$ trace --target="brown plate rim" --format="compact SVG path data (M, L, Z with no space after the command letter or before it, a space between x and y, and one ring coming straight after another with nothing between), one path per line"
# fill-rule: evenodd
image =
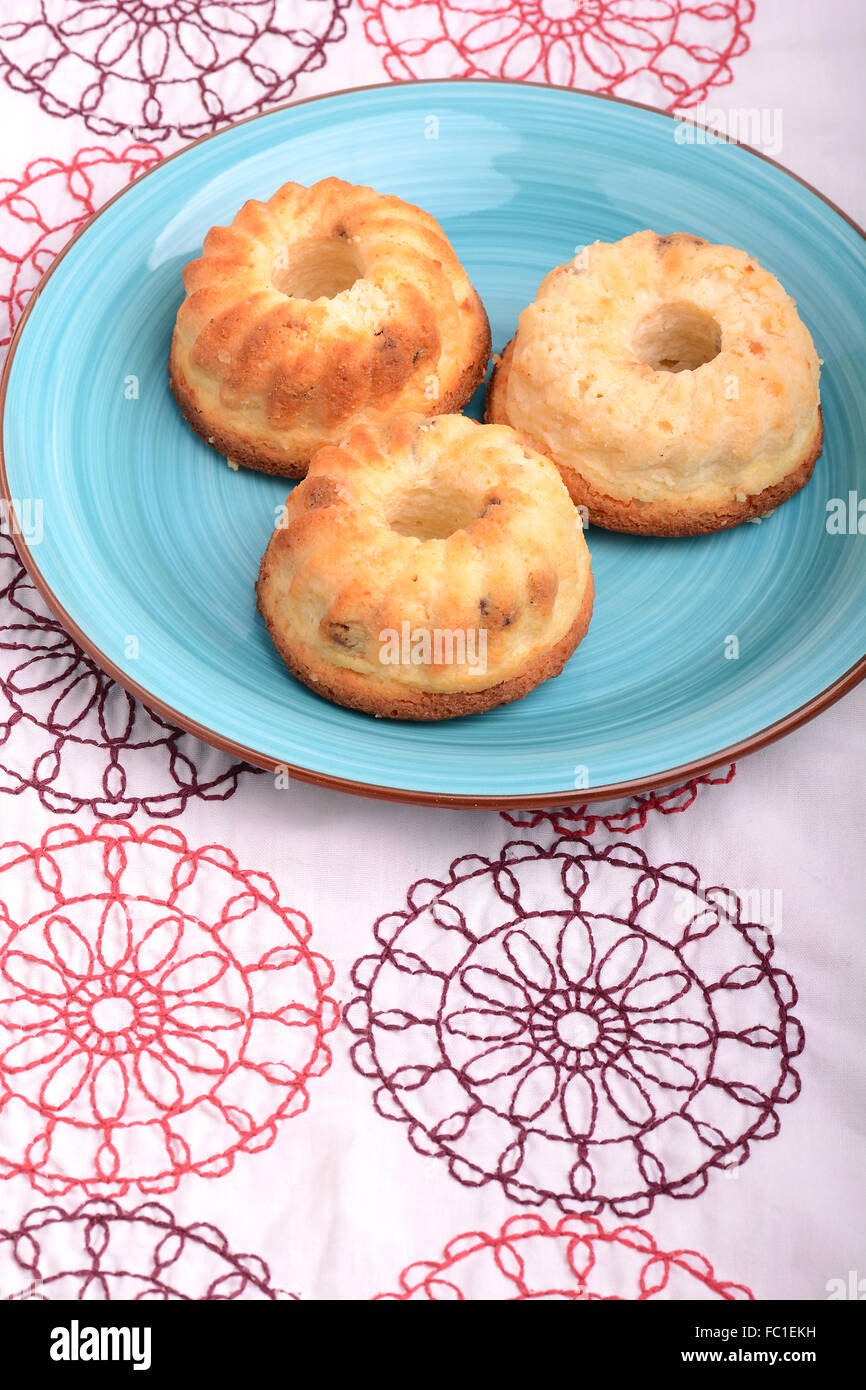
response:
M18 555L44 601L63 627L95 664L144 705L178 727L223 752L264 770L285 772L294 779L330 789L386 801L462 809L510 809L554 807L630 797L694 779L744 757L793 732L839 700L866 677L866 655L811 700L756 733L717 752L650 776L603 786L553 793L485 796L420 791L361 782L296 766L221 736L152 695L117 666L88 637L59 602L41 572L17 525L9 529ZM707 131L710 127L648 104L576 87L494 78L433 78L407 82L383 82L342 89L287 102L229 124L189 143L159 161L119 191L86 220L61 251L32 294L11 339L0 380L0 499L7 507L7 516L15 516L6 468L3 440L7 391L13 360L32 309L55 270L75 243L111 205L174 158L229 131L284 110L358 92L391 90L403 85L424 86L430 85L497 86L570 92L599 101L635 108ZM725 137L725 142L736 145L783 172L825 203L866 240L866 232L851 216L809 182L763 152L738 140Z

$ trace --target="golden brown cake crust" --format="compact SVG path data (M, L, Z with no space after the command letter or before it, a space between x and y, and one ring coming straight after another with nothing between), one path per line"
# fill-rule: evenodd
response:
M823 418L819 407L817 432L799 463L785 477L756 495L733 501L723 507L710 509L679 506L665 502L615 499L598 491L576 470L561 463L556 464L576 506L585 507L589 524L621 532L668 537L680 537L704 534L730 528L771 511L799 491L809 480L823 448ZM510 424L506 405L506 388L515 339L512 339L503 351L489 382L484 417L487 422ZM544 447L524 430L512 425L534 451L545 453Z
M591 576L581 607L571 628L560 640L519 675L488 688L472 692L435 692L412 690L383 678L376 679L324 662L309 650L285 642L269 620L260 601L259 606L275 647L291 673L318 694L335 703L373 716L416 721L437 721L480 713L522 698L543 682L557 676L587 632L592 614L594 589ZM257 590L267 581L271 560L267 551L262 559Z
M266 433L260 434L253 443L219 424L202 411L175 356L173 341L169 362L169 381L171 390L187 421L202 439L231 462L274 475L300 480L306 475L310 462L310 451L304 448L292 456L284 446L276 450ZM435 413L456 413L466 404L483 380L491 350L490 328L485 314L483 322L479 327L475 355L452 392L444 396Z
M305 479L291 493L269 541L256 584L258 605L274 645L293 674L330 700L376 715L421 720L453 718L515 700L558 671L585 633L592 610L591 559L578 517L555 465L531 451L510 427L480 424L462 415L428 417L414 413L398 415L379 428L358 425L341 445L319 450Z
M185 296L177 314L168 369L171 389L194 430L233 462L289 477L303 477L312 455L326 444L339 443L357 423L378 424L393 413L413 411L429 416L460 410L482 380L490 353L490 330L484 306L441 227L430 214L398 198L331 178L307 188L288 182L265 203L249 200L228 227L213 227L205 237L202 254L183 269Z
M176 359L173 341L169 362L169 384L175 399L187 421L199 436L232 463L239 464L264 472L295 479L305 476L308 464L306 456L287 458L285 454L275 457L268 439L261 435L254 444L223 428L203 412Z

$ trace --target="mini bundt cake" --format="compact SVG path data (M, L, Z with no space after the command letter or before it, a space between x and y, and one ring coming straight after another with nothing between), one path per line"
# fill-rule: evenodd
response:
M487 397L487 420L513 425L531 446L555 461L575 503L586 508L590 522L618 531L675 536L715 531L768 512L805 485L822 450L823 436L819 391L819 360L809 333L780 282L743 251L683 234L663 236L644 230L613 244L597 243L546 276L497 367Z
M428 419L416 413L398 416L384 426L357 425L342 444L319 450L305 479L291 494L262 561L257 587L258 604L275 646L293 674L331 701L377 715L418 720L443 719L481 711L519 698L559 671L587 630L592 610L593 582L581 521L553 464L528 449L511 428L482 425L457 414Z
M287 182L267 203L248 201L228 228L215 226L206 236L202 256L184 267L185 297L177 316L170 356L170 386L190 424L232 462L291 477L303 476L316 449L342 439L353 425L365 421L374 425L396 411L414 410L429 415L462 408L483 377L490 351L489 326L484 308L439 224L427 212L393 197L329 177L309 188Z

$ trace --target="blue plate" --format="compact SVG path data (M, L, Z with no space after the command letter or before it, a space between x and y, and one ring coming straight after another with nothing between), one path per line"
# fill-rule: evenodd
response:
M864 494L866 279L862 233L821 197L779 167L740 146L677 141L677 123L661 113L573 91L504 83L438 82L357 90L290 106L226 130L158 166L100 213L62 257L31 304L8 366L3 431L7 497L43 500L43 539L19 537L23 558L60 618L105 669L176 722L256 763L285 765L309 779L405 799L496 804L563 801L657 785L735 757L804 721L863 675L866 646L866 537L857 534L857 497ZM430 725L380 721L330 705L288 676L255 611L252 583L287 483L226 465L184 423L169 393L165 363L185 265L212 224L226 224L247 197L267 197L287 179L310 183L328 174L373 186L424 206L442 223L488 308L496 349L504 346L545 272L594 239L614 240L647 226L661 233L683 230L745 248L778 276L797 301L822 358L826 447L810 486L762 522L704 538L660 541L589 531L598 598L590 633L562 675L515 704L480 716Z

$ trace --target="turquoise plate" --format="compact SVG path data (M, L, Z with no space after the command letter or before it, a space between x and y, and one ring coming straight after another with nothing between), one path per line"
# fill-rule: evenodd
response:
M192 146L142 178L96 217L57 263L28 310L7 369L3 431L6 497L43 501L43 538L16 536L25 562L63 623L105 669L173 721L258 764L282 764L309 780L410 800L487 804L545 803L632 792L732 759L801 723L863 676L866 645L866 538L857 533L866 433L866 280L863 236L841 213L781 168L740 146L676 140L677 123L663 113L574 91L504 83L440 82L361 89L279 109ZM778 276L797 301L822 358L826 448L808 487L764 521L696 540L641 539L590 530L597 598L590 633L562 674L521 701L484 715L436 724L380 721L330 705L288 676L255 611L252 583L287 483L226 465L184 424L167 387L166 360L185 262L197 255L205 230L229 220L247 197L267 197L287 179L310 183L328 174L371 185L422 205L441 221L488 308L496 349L504 346L545 272L594 239L614 240L647 226L661 233L683 230L745 248Z

